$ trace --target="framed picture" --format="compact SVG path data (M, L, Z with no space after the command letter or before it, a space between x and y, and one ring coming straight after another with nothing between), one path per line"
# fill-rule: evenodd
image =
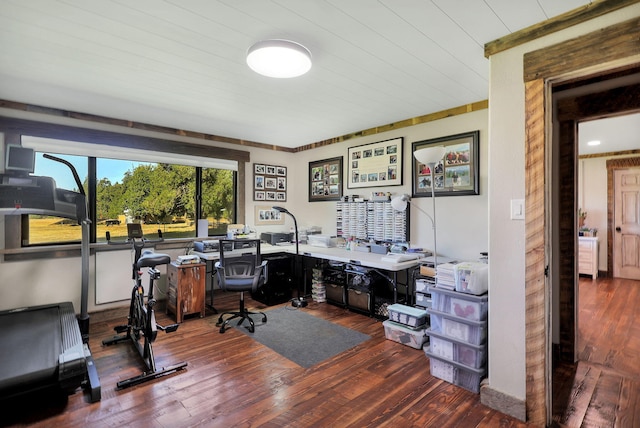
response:
M282 213L273 209L272 206L266 205L255 205L255 225L283 225L285 221L284 216L286 215Z
M348 167L347 188L354 188L390 186L402 185L402 167L403 137L360 146L352 147L348 149Z
M287 191L287 167L281 166L262 164L254 164L254 201L277 201L285 202Z
M431 181L431 172L428 166L421 163L412 156L413 160L412 176L413 180L412 187L412 197L431 197L431 190L434 185L434 196L479 195L479 130L455 135L416 142L412 143L412 154L420 149L432 146L445 146L445 154L442 160L435 165L433 183Z
M312 162L309 162L309 202L318 201L335 201L340 200L342 196L343 176L343 156Z

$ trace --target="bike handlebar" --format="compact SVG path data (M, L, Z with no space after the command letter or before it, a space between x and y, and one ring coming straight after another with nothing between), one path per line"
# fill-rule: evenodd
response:
M158 229L158 239L148 239L144 237L138 238L140 240L136 241L137 238L128 238L122 241L115 241L111 240L111 236L109 231L106 231L106 239L108 245L130 245L136 242L141 242L144 244L152 244L159 243L164 241L162 234L162 230Z

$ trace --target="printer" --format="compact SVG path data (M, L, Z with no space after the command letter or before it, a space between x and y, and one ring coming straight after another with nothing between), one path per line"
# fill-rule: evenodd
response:
M194 250L200 252L204 253L209 252L219 252L219 240L204 240L202 241L194 241L193 244Z
M265 232L260 234L260 241L273 245L277 245L279 243L288 243L292 242L294 234L290 232L288 233L281 233Z

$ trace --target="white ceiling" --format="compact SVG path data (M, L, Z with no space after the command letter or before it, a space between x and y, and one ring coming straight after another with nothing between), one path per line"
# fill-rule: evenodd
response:
M489 64L483 53L485 43L591 2L584 0L178 0L0 0L0 98L9 100L288 147L296 147L409 118L420 116L488 98ZM245 64L245 53L254 42L270 38L292 39L306 46L313 54L313 67L307 75L292 79L271 79L254 74Z

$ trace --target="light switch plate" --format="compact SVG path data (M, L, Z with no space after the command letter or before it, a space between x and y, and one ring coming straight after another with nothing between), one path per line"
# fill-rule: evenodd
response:
M525 216L525 203L524 199L512 199L511 202L511 212L510 210L512 220L524 220Z

